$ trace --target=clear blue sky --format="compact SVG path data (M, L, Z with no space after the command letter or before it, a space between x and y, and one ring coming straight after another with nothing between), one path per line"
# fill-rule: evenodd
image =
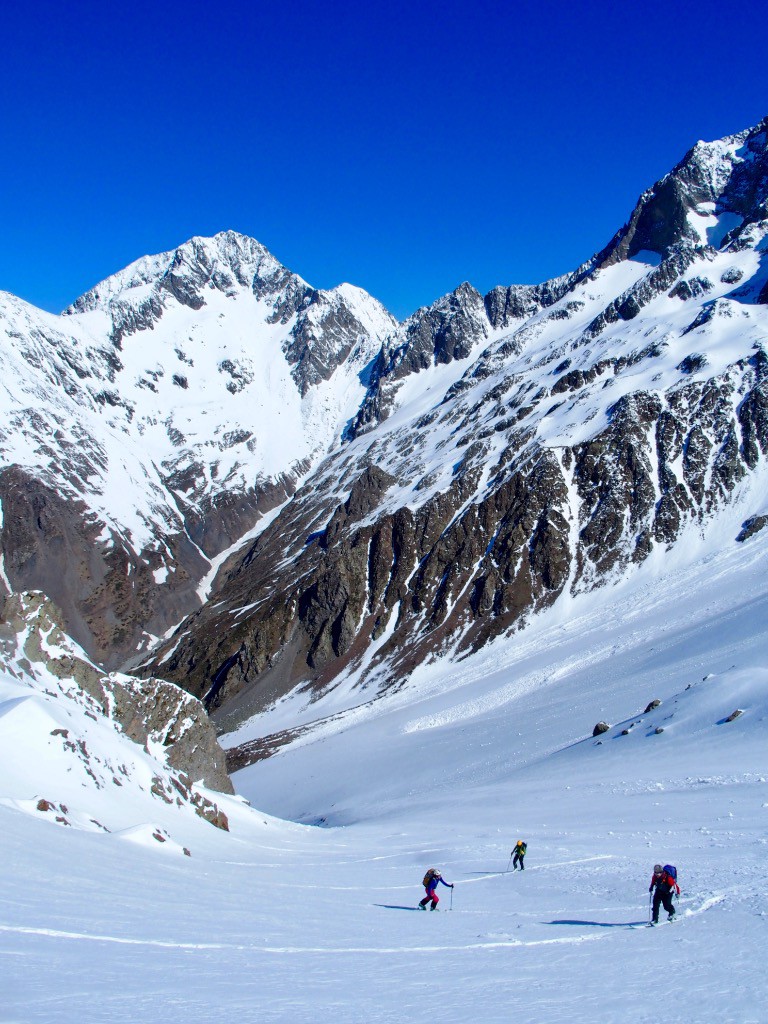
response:
M258 238L287 266L319 288L349 281L370 291L400 318L468 280L483 292L498 284L535 283L573 268L603 246L627 218L640 192L671 168L698 138L713 139L752 125L768 112L761 8L757 4L558 2L313 2L292 0L109 4L40 1L3 7L0 98L3 157L0 163L0 288L57 312L94 284L144 254L170 250L190 237L231 228Z

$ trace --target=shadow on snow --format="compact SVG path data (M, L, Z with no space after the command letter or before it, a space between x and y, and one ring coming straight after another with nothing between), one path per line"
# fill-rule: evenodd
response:
M634 927L647 924L647 920L640 921L618 922L601 922L586 920L559 919L544 923L552 925L588 926L606 928L621 928Z

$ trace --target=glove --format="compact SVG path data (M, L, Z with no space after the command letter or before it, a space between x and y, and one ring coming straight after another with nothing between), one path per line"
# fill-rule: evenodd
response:
M449 886L453 889L454 888L454 884L452 884Z
M649 892L650 894L653 890L653 886L649 887Z

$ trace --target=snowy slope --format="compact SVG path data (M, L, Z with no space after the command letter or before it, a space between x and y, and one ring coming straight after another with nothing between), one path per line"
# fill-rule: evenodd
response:
M0 961L6 1016L27 1022L130 1021L152 1014L171 1022L210 1020L211 1014L263 1021L311 1021L331 1013L340 1022L501 1022L522 1018L544 1024L590 1021L761 1024L768 987L762 964L768 914L766 859L768 660L768 547L759 536L722 554L706 551L685 566L644 567L634 580L612 589L609 602L582 594L564 614L547 611L514 643L501 641L458 666L437 662L423 670L418 689L383 699L357 717L352 713L236 776L239 791L271 811L327 822L314 828L266 819L242 805L232 810L230 834L211 829L198 837L192 858L164 856L161 846L133 848L115 836L56 827L2 804L6 887L0 921ZM682 891L675 924L647 930L649 873L655 861L677 863ZM442 914L415 914L423 871L434 864L456 888L440 890ZM522 836L530 844L525 873L506 873L513 843ZM589 735L600 718L613 726L598 742ZM643 713L652 697L663 701L656 711Z
M0 803L68 829L115 834L134 841L163 844L165 849L183 852L175 831L196 834L201 823L226 829L226 817L217 805L223 792L232 793L220 750L201 706L183 690L161 680L139 682L132 677L118 673L104 675L58 626L55 610L41 594L24 594L4 601L0 638Z

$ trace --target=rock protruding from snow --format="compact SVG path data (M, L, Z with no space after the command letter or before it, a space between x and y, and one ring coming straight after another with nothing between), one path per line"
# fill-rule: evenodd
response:
M174 684L155 678L142 681L116 672L105 676L61 629L59 613L45 596L38 594L15 594L5 599L0 610L0 667L11 675L22 674L32 680L38 675L56 680L61 698L73 701L108 719L127 737L148 752L155 752L171 768L212 790L229 793L234 791L226 770L225 757L217 741L215 731L199 701Z
M753 128L711 143L699 142L690 150L679 164L641 197L627 225L621 229L597 259L601 266L636 256L646 250L665 256L672 247L684 243L691 245L708 245L716 249L731 246L737 249L754 225L768 218L766 187L768 180L768 156L766 152L768 116Z

